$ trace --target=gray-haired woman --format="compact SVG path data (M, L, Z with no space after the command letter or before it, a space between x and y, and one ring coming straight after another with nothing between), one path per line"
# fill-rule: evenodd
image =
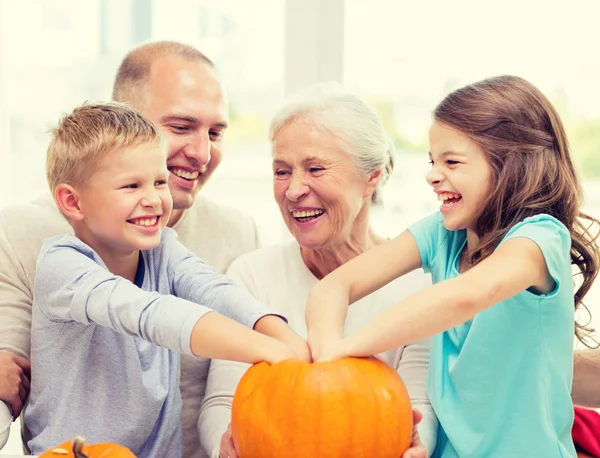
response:
M328 83L313 86L284 103L272 121L270 129L273 157L273 183L274 195L286 225L293 236L292 240L247 254L234 261L227 273L256 297L288 317L291 327L306 338L305 308L309 291L322 278L349 260L385 240L372 230L370 219L372 205L381 200L381 189L391 174L394 162L393 148L377 115L365 102L336 84ZM206 395L200 414L199 430L203 447L212 458L237 457L228 428L231 417L231 405L236 386L248 366L243 364L212 360L208 379ZM397 370L407 387L413 406L423 414L413 446L405 456L425 457L432 453L436 442L437 422L426 393L426 381L429 359L429 342L423 341L379 355ZM403 298L431 284L429 278L420 271L393 282L350 307L345 327L345 333L351 333Z

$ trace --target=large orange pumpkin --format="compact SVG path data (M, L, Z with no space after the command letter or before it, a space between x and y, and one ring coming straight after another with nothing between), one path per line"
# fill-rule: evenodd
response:
M234 396L232 408L232 432L234 441L241 458L399 458L410 445L413 426L412 409L407 391L400 377L389 365L375 358L346 358L338 361L311 364L295 359L288 360L272 365L263 362L253 365L242 378Z
M39 458L137 458L127 447L112 443L102 443L90 445L84 445L85 439L78 435L73 442L68 441L43 453Z

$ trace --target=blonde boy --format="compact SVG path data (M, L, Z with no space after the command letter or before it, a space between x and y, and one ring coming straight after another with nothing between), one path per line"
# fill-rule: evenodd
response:
M214 271L177 241L176 233L166 226L172 207L166 164L167 146L156 127L141 114L123 104L84 104L62 119L54 131L47 157L47 179L59 208L72 226L75 234L46 239L38 259L32 318L32 384L29 404L24 419L34 438L27 444L35 455L80 433L91 443L111 441L128 446L138 457L181 457L179 353L249 362L282 360L306 349L305 343L278 317L273 315L267 307Z

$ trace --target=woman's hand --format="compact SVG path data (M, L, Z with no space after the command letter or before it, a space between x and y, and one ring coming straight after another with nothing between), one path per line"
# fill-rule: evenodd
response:
M413 434L412 441L410 447L402 456L402 458L428 458L428 453L426 448L421 442L418 434L417 427L418 423L422 420L422 414L417 410L413 410Z
M10 406L14 419L18 417L28 397L30 386L30 361L27 359L8 352L0 352L0 400L4 401Z
M238 458L238 454L237 454L233 440L231 429L231 423L229 425L226 432L222 435L220 447L219 458Z

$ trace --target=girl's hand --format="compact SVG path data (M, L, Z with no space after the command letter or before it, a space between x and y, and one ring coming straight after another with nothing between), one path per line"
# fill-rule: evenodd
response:
M422 420L422 414L417 410L413 410L413 434L412 441L410 447L402 456L402 458L428 458L428 453L426 448L421 442L418 434L417 427L418 423Z

